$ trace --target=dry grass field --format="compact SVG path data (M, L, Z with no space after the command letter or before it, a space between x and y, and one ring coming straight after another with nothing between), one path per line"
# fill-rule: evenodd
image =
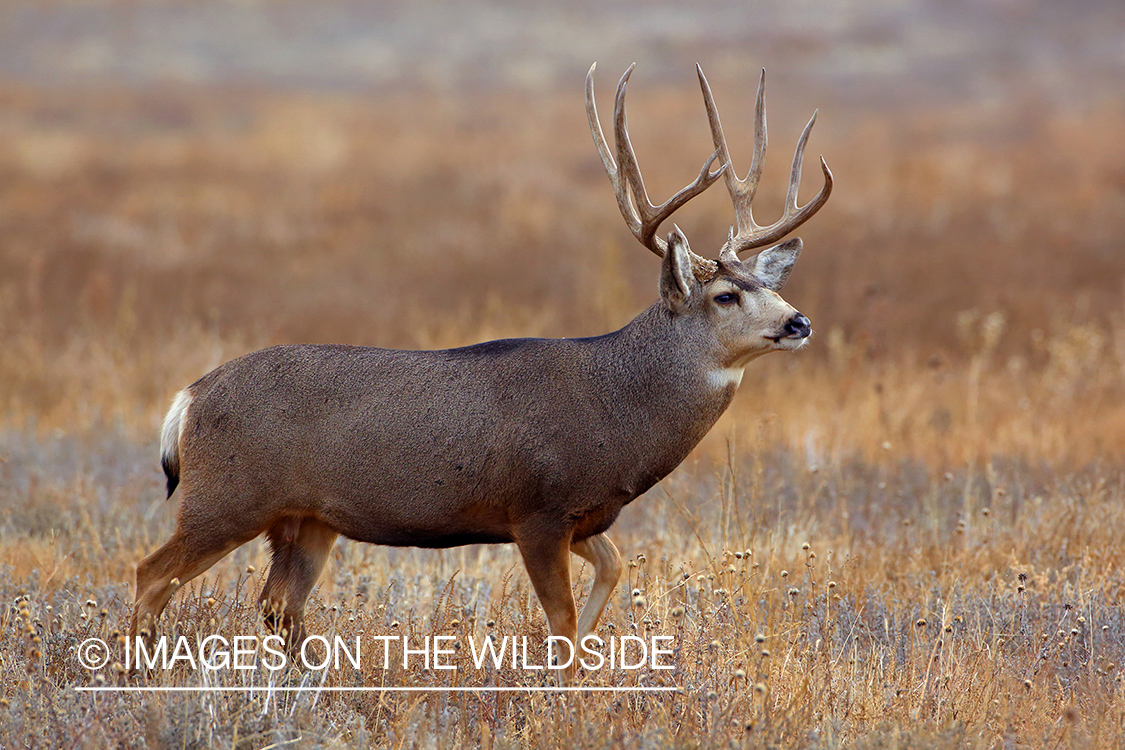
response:
M809 152L824 153L838 180L831 202L801 233L806 247L784 296L812 319L816 334L805 350L753 362L730 411L682 467L625 510L610 534L630 563L602 622L601 635L672 635L672 670L604 670L585 674L585 686L678 687L674 692L593 693L341 692L79 693L86 686L468 687L548 684L540 673L508 668L475 670L463 648L452 672L367 663L356 669L131 673L115 664L84 670L75 650L89 636L114 643L129 619L135 564L171 533L176 498L165 502L157 454L158 426L175 391L227 359L271 343L310 341L416 348L454 346L502 336L590 336L620 327L656 299L658 263L624 229L585 125L580 76L564 87L366 93L244 86L42 86L8 81L0 95L0 747L505 747L1110 748L1125 745L1125 224L1125 96L1113 91L1074 102L1030 87L997 102L820 100L782 84L770 89L771 147L758 215L779 211L786 163L804 117L822 107ZM547 635L542 613L511 545L432 551L340 543L309 606L310 632L343 637ZM662 197L693 177L709 151L705 118L690 76L648 81L639 67L630 93L630 126L652 193ZM160 623L164 634L265 634L254 604L269 558L261 540L240 549L178 595ZM737 164L747 167L753 64L711 76ZM732 218L719 186L676 216L698 253L714 254ZM605 108L619 69L600 66L597 91ZM580 596L591 575L574 559ZM819 179L809 166L803 200Z

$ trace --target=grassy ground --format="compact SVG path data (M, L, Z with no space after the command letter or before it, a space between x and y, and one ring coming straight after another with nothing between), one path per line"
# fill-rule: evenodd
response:
M826 155L838 178L837 194L803 234L807 249L785 293L818 330L807 352L754 363L730 412L682 468L626 510L610 534L631 563L607 611L602 634L655 633L674 636L674 670L590 674L588 684L677 685L675 694L76 694L76 685L200 685L203 677L188 669L142 677L80 667L74 650L88 636L113 640L127 622L135 563L170 533L175 505L162 499L155 433L174 391L226 359L270 342L331 341L409 347L448 346L507 335L591 335L621 326L655 298L656 262L625 233L586 133L579 90L518 99L496 93L463 100L396 95L377 98L181 90L49 92L0 90L0 697L0 746L473 746L1119 747L1125 740L1125 578L1125 417L1123 413L1125 158L1120 99L1071 110L1017 100L989 114L917 106L902 112L871 112L842 103L823 109L811 148ZM309 608L311 632L344 635L546 635L544 620L511 547L397 551L341 542ZM709 144L696 93L638 87L630 122L652 193L662 196L695 175ZM262 633L254 603L269 556L256 541L186 587L161 621L166 633ZM366 664L358 670L294 671L274 678L291 686L539 684L522 670L386 671ZM771 102L773 147L760 216L779 206L781 165L806 112L782 96ZM677 217L700 253L712 254L731 219L719 188ZM750 103L733 97L734 83L711 80L729 123L745 122ZM236 686L265 677L222 672L210 684Z

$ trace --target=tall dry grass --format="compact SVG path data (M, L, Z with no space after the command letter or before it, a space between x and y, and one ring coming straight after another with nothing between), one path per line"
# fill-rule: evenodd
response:
M0 595L0 746L603 746L616 744L842 747L1114 747L1122 744L1125 631L1122 578L1125 315L1121 302L1125 161L1121 100L1075 112L1020 100L992 113L918 107L902 112L866 111L839 101L823 109L813 143L837 173L837 195L803 234L807 249L785 295L812 318L817 334L805 352L752 364L733 408L683 468L627 510L611 534L631 560L601 633L657 632L676 636L675 671L661 678L683 689L671 696L81 695L71 688L91 684L194 684L194 672L140 677L80 669L72 649L90 634L112 639L128 618L134 564L171 531L173 505L162 502L154 435L171 394L213 366L258 346L288 340L434 348L511 335L590 336L622 325L655 298L655 261L624 232L587 134L578 91L527 98L480 94L463 100L180 91L53 93L10 89L0 92ZM312 632L547 634L539 608L509 547L395 551L342 542L309 609ZM630 102L634 136L653 194L669 193L696 173L709 141L695 96L659 89ZM187 588L161 622L166 633L260 632L253 602L269 557L254 543ZM473 684L527 680L521 673L384 673L373 669L326 675L327 684ZM677 218L701 253L717 245L729 222L729 204L717 188ZM798 102L770 100L774 149L787 150L800 127ZM750 108L713 80L727 122L745 122ZM780 205L779 167L771 168L763 192L764 215ZM318 683L322 675L296 672L279 678L289 685Z

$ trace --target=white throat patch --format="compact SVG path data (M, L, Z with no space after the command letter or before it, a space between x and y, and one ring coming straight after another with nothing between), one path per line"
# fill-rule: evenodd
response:
M732 385L736 388L740 385L744 372L744 367L731 367L729 368L720 368L712 370L707 374L707 381L710 386L716 390L723 390Z

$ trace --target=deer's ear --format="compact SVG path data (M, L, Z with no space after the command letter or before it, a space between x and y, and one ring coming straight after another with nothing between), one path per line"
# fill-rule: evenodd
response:
M773 291L779 291L786 281L802 249L802 242L799 238L795 238L762 251L753 259L752 273L763 286Z
M677 226L668 238L668 249L663 260L660 287L661 296L666 306L674 312L678 312L687 304L699 285L692 270L688 241L680 229Z

